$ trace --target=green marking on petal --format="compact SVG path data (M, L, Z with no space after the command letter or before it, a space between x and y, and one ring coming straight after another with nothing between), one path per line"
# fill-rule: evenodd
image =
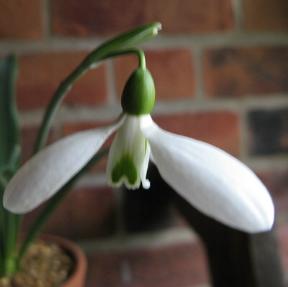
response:
M123 155L119 162L116 164L112 171L112 181L115 185L116 184L124 177L126 177L130 185L134 185L136 183L137 179L137 170L132 158L128 155Z

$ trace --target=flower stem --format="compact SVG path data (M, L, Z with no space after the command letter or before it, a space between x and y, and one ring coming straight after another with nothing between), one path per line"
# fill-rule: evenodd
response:
M113 58L119 56L121 56L131 54L135 54L138 58L138 62L139 67L143 68L144 70L146 67L146 63L145 54L143 50L135 48L129 48L131 49L127 49L114 51L108 54L107 55L104 59Z
M1 237L0 246L0 277L5 275L5 242L4 237L6 224L5 223L6 213L2 203L0 203L0 239ZM2 200L6 182L2 175L0 173L0 197Z
M17 243L17 239L21 217L20 215L13 214L4 208L1 203L0 212L1 221L0 223L1 229L1 233L0 235L2 239L1 242L0 260L1 262L0 275L10 276L15 273L16 269L16 262L15 258L16 252L15 253ZM3 195L7 181L2 175L0 178L0 193L2 199Z
M17 77L17 63L15 55L11 55L0 61L0 134L0 196L1 200L0 205L0 276L4 276L12 274L15 271L13 265L17 238L19 227L20 217L6 210L3 205L2 200L5 188L9 180L17 169L20 163L20 156L21 152L20 145L20 131L18 115L16 106L15 91L15 85Z
M16 259L16 251L17 239L20 222L21 216L13 214L7 211L6 217L6 221L7 225L6 232L7 235L5 241L5 276L9 276L15 273L17 268Z
M82 62L60 85L56 91L47 109L43 118L41 126L38 133L34 148L34 153L38 152L46 143L50 127L54 116L62 101L67 93L72 87L73 84L84 74L90 69L95 67L102 60L107 58L109 54L113 54L113 52L130 48L147 40L155 36L161 28L161 26L158 22L142 26L131 31L120 35L104 43L99 47L90 53ZM141 57L141 65L145 65L145 58Z

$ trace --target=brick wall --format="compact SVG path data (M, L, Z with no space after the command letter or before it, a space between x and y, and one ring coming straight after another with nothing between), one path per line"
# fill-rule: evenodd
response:
M24 159L28 158L44 106L61 80L82 58L105 38L137 25L153 21L162 21L163 30L157 39L145 45L148 65L156 81L158 100L154 115L157 122L167 129L213 143L240 158L258 173L272 193L277 210L276 227L284 270L288 271L288 98L288 5L286 0L192 0L145 0L140 1L82 0L0 0L0 56L15 51L19 57L19 77L17 92L23 130ZM169 287L200 286L209 282L203 249L195 236L177 215L168 227L154 231L136 234L127 234L122 214L123 193L105 187L105 161L81 180L48 224L46 231L66 236L81 241L89 256L90 268L87 287L98 286L164 286ZM119 99L124 82L135 64L134 59L127 57L108 63L84 76L70 93L54 124L50 139L51 141L80 129L98 126L111 120L120 112ZM36 211L25 220L30 222Z

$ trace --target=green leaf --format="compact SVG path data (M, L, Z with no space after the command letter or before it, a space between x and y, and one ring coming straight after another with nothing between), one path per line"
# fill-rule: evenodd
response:
M18 165L20 156L20 131L18 121L18 116L15 99L15 85L17 70L17 65L15 56L9 56L5 58L0 60L0 174L4 170L10 169L14 169Z

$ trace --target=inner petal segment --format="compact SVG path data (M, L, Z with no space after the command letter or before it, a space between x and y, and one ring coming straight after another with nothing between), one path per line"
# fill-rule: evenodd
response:
M146 177L150 153L150 146L140 129L140 116L132 116L128 115L125 119L124 123L118 131L114 140L111 146L108 158L107 170L108 182L111 186L118 187L124 184L127 188L132 189L140 188L141 181L144 188L149 188L150 184Z
M132 157L127 154L128 155L123 155L123 156L120 160L114 167L112 171L112 181L115 185L119 182L124 182L126 179L130 185L132 186L136 184L137 180L137 169L133 161Z

